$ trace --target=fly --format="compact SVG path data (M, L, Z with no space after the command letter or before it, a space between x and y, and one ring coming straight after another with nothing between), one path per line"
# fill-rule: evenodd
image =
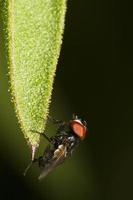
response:
M41 173L39 177L39 180L47 176L49 173L50 172L59 165L63 163L72 153L76 146L85 138L87 131L87 125L86 121L83 121L75 115L73 115L72 119L67 122L65 122L57 120L52 119L53 123L58 124L59 126L55 135L50 138L44 133L39 133L41 132L33 131L41 135L46 139L47 139L49 143L45 150L44 151L43 155L36 159L32 160L25 170L24 174L25 176L28 170L31 166L32 164L37 162L41 171Z

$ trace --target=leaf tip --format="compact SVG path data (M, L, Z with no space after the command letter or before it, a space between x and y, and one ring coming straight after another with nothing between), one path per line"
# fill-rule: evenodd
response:
M31 147L31 160L33 161L34 160L37 147L33 145Z

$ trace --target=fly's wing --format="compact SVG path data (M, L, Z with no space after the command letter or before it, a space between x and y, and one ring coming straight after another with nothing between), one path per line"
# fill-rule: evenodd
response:
M64 161L66 157L67 151L67 149L65 145L59 145L58 149L56 149L51 160L49 164L47 164L47 166L43 169L41 174L40 175L38 179L40 180L46 177L49 173L50 172L56 167Z

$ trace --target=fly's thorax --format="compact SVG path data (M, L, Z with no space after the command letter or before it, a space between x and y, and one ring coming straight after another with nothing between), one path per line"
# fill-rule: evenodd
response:
M80 140L77 136L73 135L70 135L68 138L69 146L68 144L67 149L68 155L70 153L71 155L72 152L80 141Z

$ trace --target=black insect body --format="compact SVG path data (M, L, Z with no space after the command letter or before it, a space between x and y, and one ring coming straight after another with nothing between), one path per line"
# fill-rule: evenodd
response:
M71 120L67 123L55 120L54 119L54 123L59 124L59 128L58 129L56 135L50 138L45 134L43 132L42 135L49 141L49 145L46 148L42 156L37 159L35 159L32 161L31 162L26 169L24 175L33 163L38 162L39 166L42 171L39 177L39 179L46 177L46 175L56 167L65 161L65 159L71 155L73 150L76 146L86 135L86 124L85 120L83 123L77 116L74 116L72 120Z

